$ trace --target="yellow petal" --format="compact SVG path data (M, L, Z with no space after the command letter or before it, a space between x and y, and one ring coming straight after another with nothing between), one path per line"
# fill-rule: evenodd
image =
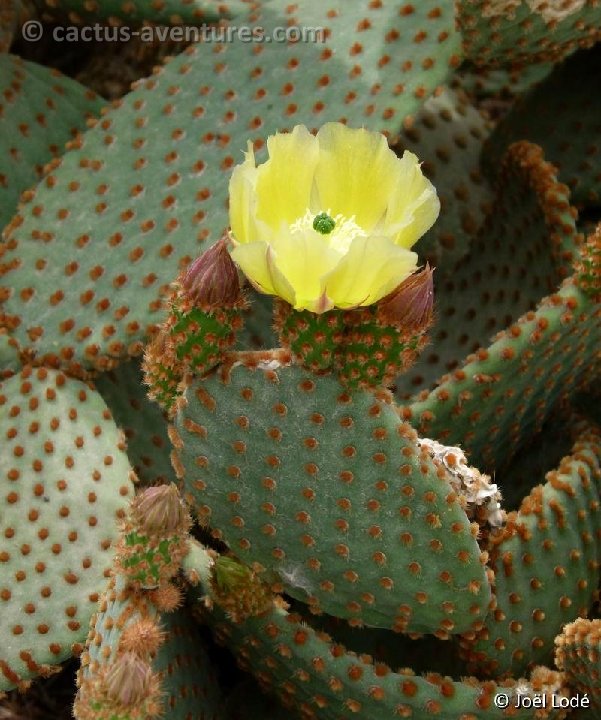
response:
M237 243L250 243L258 240L255 219L256 191L257 172L252 144L249 140L248 151L245 155L245 159L243 163L235 167L229 182L229 215L232 234Z
M273 260L278 270L294 290L295 300L292 304L297 310L306 309L319 313L331 308L332 304L327 302L324 296L325 286L325 278L338 264L340 260L340 253L329 247L324 237L311 230L305 230L292 233L281 233L271 245L274 251Z
M263 241L237 245L231 252L231 256L252 284L261 292L281 297L291 304L295 303L295 296L293 288L278 269L274 261L274 251L270 244Z
M348 252L326 280L326 294L338 308L347 308L368 305L376 302L394 289L415 270L417 263L417 254L394 244L389 237L357 237L352 242Z
M314 210L329 210L334 215L339 213L348 218L355 216L355 222L369 235L385 215L389 198L395 190L396 166L399 160L389 148L386 139L382 134L360 129L350 129L340 123L327 123L319 131L316 137L319 142L319 161L315 173L315 182L320 207Z
M412 152L405 151L402 158L398 160L393 180L395 190L388 199L388 210L384 222L379 230L382 235L388 235L394 237L394 242L402 247L409 248L433 225L438 216L440 209L440 203L434 186L422 173L418 159Z
M274 229L279 230L282 224L288 225L304 215L309 204L318 154L318 144L316 138L310 134L306 127L298 125L289 133L285 134L279 133L268 138L267 143L269 159L257 169L256 191L257 195L257 217Z

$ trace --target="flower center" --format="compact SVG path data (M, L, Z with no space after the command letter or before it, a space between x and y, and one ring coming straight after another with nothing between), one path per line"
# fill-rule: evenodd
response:
M335 226L336 222L331 216L324 212L323 212L315 216L312 225L313 229L322 234L327 234L331 233Z
M347 218L340 214L333 215L329 209L316 215L311 210L307 210L304 216L298 219L290 225L290 231L295 232L304 232L313 230L321 235L330 247L342 255L346 254L353 239L358 236L365 236L365 232L355 221L355 216Z

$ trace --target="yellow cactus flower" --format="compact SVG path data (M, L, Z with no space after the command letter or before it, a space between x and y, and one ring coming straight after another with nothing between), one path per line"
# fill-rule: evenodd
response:
M435 189L422 173L416 156L406 150L401 159L390 150L384 135L362 129L350 129L340 123L327 123L314 136L303 126L297 126L289 133L270 136L267 142L269 159L257 167L250 142L243 163L235 168L230 181L230 217L233 259L259 291L281 297L296 309L322 313L335 307L348 308L371 305L392 291L417 268L417 255L408 249L433 225L441 207Z

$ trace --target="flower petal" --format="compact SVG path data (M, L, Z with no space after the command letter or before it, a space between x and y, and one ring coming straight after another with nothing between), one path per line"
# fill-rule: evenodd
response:
M310 134L306 127L298 125L289 133L285 134L279 133L268 138L267 143L269 159L257 169L256 193L257 197L257 217L275 230L279 230L282 224L288 225L304 215L308 207L314 178L314 172L318 157L318 144L316 138Z
M331 308L324 298L325 282L325 277L334 270L340 261L341 255L329 246L324 237L310 230L291 233L282 232L272 243L274 254L274 262L279 271L294 290L295 300L292 304L297 310L306 309L319 313Z
M316 137L319 142L319 161L315 173L316 188L320 207L311 209L330 211L334 215L339 213L348 218L355 216L355 222L369 235L385 215L389 199L396 190L395 183L397 175L396 168L399 160L389 148L386 139L382 134L360 129L350 129L339 123L326 123L319 131Z
M393 290L417 268L417 254L394 244L389 237L357 237L352 242L348 252L326 280L326 291L328 296L338 308L349 308L373 304Z
M388 199L388 210L383 224L379 230L381 234L393 237L396 244L406 248L410 247L433 225L440 211L440 203L434 186L422 173L418 159L412 152L405 151L402 157L397 163L393 180L395 188L393 193Z
M278 269L274 259L275 254L271 245L265 242L255 242L237 245L231 252L231 256L252 284L261 292L281 297L293 305L295 301L295 294L292 287Z
M232 234L237 243L249 243L259 240L255 220L256 191L257 171L252 144L249 140L244 162L234 168L229 184L229 215Z

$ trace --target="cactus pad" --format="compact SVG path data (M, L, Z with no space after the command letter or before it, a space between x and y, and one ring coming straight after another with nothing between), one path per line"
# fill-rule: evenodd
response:
M20 195L41 178L44 166L63 153L65 143L86 127L86 120L98 114L104 102L100 98L80 84L56 71L7 54L0 54L0 91L2 98L0 105L0 228L4 227L16 211ZM44 237L33 237L40 242Z
M441 204L440 215L433 227L419 240L414 249L422 260L427 260L438 269L438 273L451 269L456 262L469 253L470 245L484 221L487 209L493 201L493 194L488 180L480 171L480 155L483 144L489 133L488 125L478 111L459 94L445 87L442 92L427 100L414 118L414 122L403 127L394 149L400 155L405 149L415 153L422 162L422 170L437 189Z
M20 685L82 649L89 620L95 608L106 573L112 562L111 544L117 537L118 519L124 515L129 497L133 495L132 475L124 447L124 441L101 397L83 383L69 379L56 371L27 369L0 384L0 423L4 446L0 459L2 494L0 557L2 572L0 583L0 622L3 644L0 665L0 690Z
M152 668L152 660L165 637L159 630L157 609L146 594L136 592L127 585L125 576L111 576L107 587L101 596L97 611L91 619L87 642L77 680L78 691L74 707L74 716L79 720L148 720L158 717L162 710L159 687L159 676Z
M569 685L579 693L587 694L590 701L590 708L585 716L595 720L601 719L601 619L590 620L583 618L579 618L573 622L566 625L556 639L556 663L558 668L566 673Z
M598 93L590 92L601 72L601 47L590 51L577 53L560 65L543 81L521 98L497 127L486 145L484 157L487 169L493 170L508 145L520 139L525 139L538 144L543 148L546 158L558 167L559 179L570 187L572 202L577 206L597 206L601 200L601 179L599 172L601 129L599 118L601 114L601 100Z
M482 335L463 348L472 352L459 368L461 353L444 357L449 373L440 378L435 389L422 392L403 408L403 417L411 421L421 434L438 439L446 444L458 444L471 454L471 461L483 469L496 467L507 460L526 435L537 432L561 395L568 395L585 382L589 372L596 366L596 349L601 341L601 307L577 287L573 278L567 278L557 291L541 300L534 311L528 311L496 336L488 347L476 347ZM532 284L531 299L537 291L544 295L549 285L570 271L570 262L577 258L579 240L565 186L558 184L535 146L520 142L509 149L508 168L515 189L516 180L523 183L523 196L530 192L533 216L525 212L521 219L531 234L534 221L538 226L539 245L547 238L547 272L539 276L508 260L505 269L497 266L495 252L484 245L483 266L474 272L473 282L489 283L483 291L481 307L493 299L485 294L490 286L486 273L499 278L499 299L507 304L509 313L514 295L508 298L503 289L505 275L516 276L515 293L525 290L522 277L527 277ZM469 275L456 286L452 276L443 288L438 285L438 296L451 308L450 291L469 294ZM438 336L434 327L432 351L436 352L438 339L447 349L453 345L446 339L445 317L455 314L443 306L439 311L442 325ZM469 343L469 327L482 312L473 307L457 320L464 329L465 343L459 335L459 346ZM498 310L491 317L489 333L499 321ZM511 213L508 206L510 220L519 222L520 212ZM523 261L531 271L534 256ZM486 333L486 324L480 316L481 333ZM509 226L505 226L499 237L505 237ZM536 266L542 266L543 260L537 257ZM495 256L495 260L486 264L486 258ZM399 391L406 390L400 378ZM516 224L516 234L524 231Z
M228 623L222 612L205 613L202 598L196 612L215 630L218 641L228 646L234 653L241 667L256 676L264 690L279 695L284 703L297 709L303 718L314 720L353 720L359 716L376 720L388 720L392 717L421 718L433 716L442 720L500 720L505 717L531 720L531 710L515 708L517 691L523 694L567 694L561 674L542 667L533 672L529 680L479 683L476 678L467 678L461 682L433 673L420 676L408 669L395 672L384 663L376 663L368 655L358 655L347 650L324 633L315 631L306 617L286 612L281 602L264 616L250 618L241 624ZM183 563L189 576L198 565L197 577L205 576L206 552L196 544ZM560 719L562 715L549 707L537 716L537 720ZM496 708L494 698L499 693L508 695L507 710ZM200 587L191 592L196 596L208 592L208 586L201 581Z
M490 615L475 641L466 644L471 671L485 672L497 676L520 674L535 665L552 662L554 638L565 623L587 614L599 581L599 560L601 548L601 531L599 523L601 482L601 437L590 429L581 435L570 456L564 458L556 471L548 472L546 485L535 487L523 501L519 511L509 515L506 527L489 537L491 564L495 571L494 591L497 599L497 608Z
M202 718L202 720L221 720L224 716L223 709L224 701L210 656L206 649L206 638L186 607L174 612L162 614L160 620L161 629L165 634L165 640L159 649L153 668L159 671L161 679L161 688L166 715L171 720L188 720L188 718Z
M561 280L570 270L568 259L573 257L578 237L567 188L556 181L555 168L543 160L540 148L521 142L510 149L496 179L496 193L485 222L476 238L472 241L468 255L453 266L446 265L435 273L435 324L430 332L432 343L406 375L400 376L396 382L399 395L410 395L413 388L427 386L444 373L456 368L468 352L473 352L486 345L493 333L504 328L523 313L533 309L542 297L557 288Z
M458 22L463 36L465 57L480 65L504 66L508 67L547 61L556 61L580 47L590 47L601 37L597 0L462 0L458 4Z
M400 421L387 393L377 398L367 391L347 392L333 376L317 377L298 367L280 365L281 355L261 354L252 369L234 360L234 366L188 387L171 436L175 446L174 465L183 481L184 494L204 521L247 563L254 562L277 574L288 594L310 603L314 612L324 611L362 623L404 630L449 633L481 626L490 599L487 576L471 525L442 467L435 467L426 452L419 449L414 431Z

